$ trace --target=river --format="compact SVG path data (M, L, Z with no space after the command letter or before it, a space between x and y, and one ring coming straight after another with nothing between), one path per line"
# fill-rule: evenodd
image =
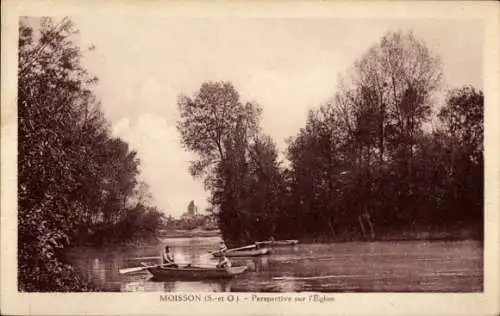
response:
M160 244L153 244L139 248L126 249L122 247L106 248L84 248L74 249L70 254L70 261L89 279L106 291L117 292L145 291L166 292L291 292L306 291L329 292L481 292L483 288L483 248L481 243L476 241L415 241L393 242L355 242L320 244L301 244L291 247L282 247L272 248L272 254L257 258L230 258L234 266L245 265L249 266L248 271L229 281L177 282L159 282L151 280L151 275L146 271L129 274L119 274L119 268L139 266L141 261L159 262L159 259L133 259L159 256L164 245L168 244L173 251L177 262L188 262L201 265L215 265L216 261L207 253L217 248L220 237L202 237L200 238L163 238Z

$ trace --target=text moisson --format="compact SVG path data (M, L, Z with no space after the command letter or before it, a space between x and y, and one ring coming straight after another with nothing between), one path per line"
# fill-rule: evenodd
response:
M168 294L166 295L160 295L160 301L165 302L200 302L203 300L202 299L201 295L189 294Z

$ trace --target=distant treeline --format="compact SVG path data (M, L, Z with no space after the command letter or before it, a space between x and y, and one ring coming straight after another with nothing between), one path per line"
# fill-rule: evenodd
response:
M184 147L200 156L189 168L193 176L201 178L211 193L211 202L224 238L229 245L238 245L268 238L302 238L312 240L371 240L389 238L427 238L447 236L462 238L483 238L483 92L468 86L449 91L441 103L437 97L442 85L440 59L431 52L425 44L411 33L396 32L387 34L364 54L339 81L337 92L330 101L309 112L306 124L295 137L289 138L286 153L288 164L280 163L274 141L260 131L261 108L255 103L241 101L236 90L230 82L205 82L194 97L181 96L178 103L181 115L178 125ZM282 104L284 116L287 104Z
M200 229L213 230L218 229L217 224L212 218L214 217L211 215L204 215L198 214L194 216L189 218L184 217L179 219L177 219L171 216L167 216L165 221L164 227L167 231L172 230L190 230L198 228Z
M20 291L70 291L87 289L85 284L68 263L65 256L68 247L82 245L101 245L105 243L119 243L154 237L162 222L162 213L147 203L147 187L137 181L139 162L135 151L131 151L126 143L120 139L111 136L108 123L103 116L99 103L95 98L92 89L97 80L86 72L81 63L81 49L72 43L72 38L77 35L70 20L65 19L56 24L49 19L21 19L19 29L18 102L18 282Z

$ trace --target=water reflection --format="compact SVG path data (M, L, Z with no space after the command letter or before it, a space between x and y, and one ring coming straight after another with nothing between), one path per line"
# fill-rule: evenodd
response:
M198 281L190 281L182 282L178 281L170 282L158 282L151 279L146 279L146 280L126 282L122 284L121 289L122 292L231 292L231 281L214 281L210 282Z
M150 272L144 271L127 274L119 274L119 268L140 267L140 261L159 262L159 256L166 243L171 247L178 262L206 266L215 266L217 261L208 253L218 246L220 238L179 238L164 240L160 243L138 248L75 249L69 257L88 279L107 291L150 291L171 292L186 291L205 292L246 291L274 292L319 291L323 292L356 291L482 291L483 278L482 265L482 244L473 241L451 242L412 242L390 243L380 242L364 243L360 242L329 244L300 244L294 247L274 248L271 255L251 258L230 258L234 266L247 266L248 270L243 274L230 281L190 282L161 282L152 280ZM151 257L151 260L133 259Z
M94 281L98 281L99 284L104 284L106 280L106 266L104 262L98 258L94 258L92 261L92 266L91 275L89 276L93 277Z
M261 272L269 270L269 257L267 256L261 256L263 257L243 258L231 258L231 263L232 261L233 266L240 266L244 265L248 267L248 271L259 272Z

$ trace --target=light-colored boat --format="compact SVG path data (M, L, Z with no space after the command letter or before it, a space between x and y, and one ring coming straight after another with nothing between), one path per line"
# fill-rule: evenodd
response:
M230 249L225 252L225 256L228 257L249 257L260 256L270 254L270 250L267 248L261 248L259 249L249 249L243 250L231 251ZM217 252L212 254L214 257L218 257L222 256L220 252Z
M255 242L259 245L269 246L273 247L286 246L293 246L297 244L298 244L298 240L277 240L275 241L265 241Z

